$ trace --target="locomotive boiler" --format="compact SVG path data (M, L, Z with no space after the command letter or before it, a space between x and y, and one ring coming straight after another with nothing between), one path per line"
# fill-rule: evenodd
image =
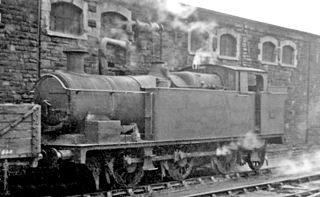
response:
M58 71L52 74L46 74L38 83L35 93L35 102L41 104L42 108L42 119L45 133L51 130L60 130L67 127L67 132L79 132L84 129L83 124L85 119L95 117L99 119L116 120L120 120L122 125L137 124L138 128L143 131L145 127L145 98L149 93L144 89L153 89L159 87L171 87L199 88L204 85L211 87L222 87L222 83L221 79L218 75L208 74L198 74L189 72L169 73L162 62L154 62L148 75L134 76L117 76L89 75L84 73L82 53L86 52L79 50L70 50L65 52L68 54L67 71Z
M265 158L265 150L268 143L283 143L284 115L284 102L287 94L280 88L268 87L267 74L264 70L234 66L204 64L195 69L188 67L176 72L169 72L164 63L160 62L153 63L147 75L131 76L115 76L93 75L84 73L84 51L79 49L67 50L67 70L46 74L37 82L35 90L35 102L41 105L42 137L43 158L39 164L58 167L60 173L72 173L73 177L80 177L73 180L67 178L66 182L76 183L86 191L104 188L113 183L125 187L130 187L138 183L143 176L145 171L152 171L162 177L168 176L176 180L181 180L187 177L195 166L209 164L220 173L227 173L232 170L235 164L248 164L251 169L256 170L263 165Z

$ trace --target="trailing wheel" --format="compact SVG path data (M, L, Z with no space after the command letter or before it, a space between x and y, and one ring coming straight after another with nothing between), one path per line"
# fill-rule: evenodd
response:
M266 150L266 146L265 145L261 148L255 149L250 151L248 154L247 162L249 167L253 170L257 170L261 168L263 166L265 159Z
M192 170L193 166L193 159L187 158L185 158L175 162L172 160L168 161L168 172L171 178L175 180L183 180L189 176Z

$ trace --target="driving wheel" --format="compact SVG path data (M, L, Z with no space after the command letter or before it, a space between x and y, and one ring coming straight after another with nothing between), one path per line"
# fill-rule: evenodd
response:
M214 157L212 163L213 161L214 167L219 173L223 174L227 174L233 171L235 167L236 163L236 154L234 153L229 153L231 154L222 155Z
M127 163L123 160L116 160L114 164L114 169L113 176L117 184L123 187L127 188L135 186L140 182L144 174L143 167L142 169L142 164L138 163L133 163L129 164Z
M183 180L189 176L192 170L193 166L193 160L189 158L185 158L176 162L172 161L168 161L168 172L171 178L175 180Z

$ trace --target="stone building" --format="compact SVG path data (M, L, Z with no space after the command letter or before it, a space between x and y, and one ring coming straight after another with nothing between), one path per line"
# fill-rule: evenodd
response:
M285 129L288 142L293 144L308 141L314 143L318 141L320 110L320 67L319 63L320 45L320 36L308 33L263 23L199 8L193 8L181 13L174 13L166 10L162 0L145 0L141 1L119 0L0 0L0 102L32 102L32 89L35 82L42 73L59 69L65 69L66 59L63 49L80 46L86 48L89 53L85 62L85 72L93 74L123 75L132 74L143 74L147 72L151 62L162 60L167 62L169 68L173 70L205 62L216 64L234 65L264 69L268 72L268 80L269 86L279 86L286 87L288 91L288 98L286 102Z

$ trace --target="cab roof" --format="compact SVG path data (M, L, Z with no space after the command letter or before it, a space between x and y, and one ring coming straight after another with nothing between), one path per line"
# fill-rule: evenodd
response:
M215 64L202 64L198 66L198 69L202 67L220 67L231 70L236 71L254 72L261 73L266 73L266 71L261 69L253 68L249 67L237 66L221 65ZM186 70L190 70L191 66L187 66L189 67L182 68L181 71Z

